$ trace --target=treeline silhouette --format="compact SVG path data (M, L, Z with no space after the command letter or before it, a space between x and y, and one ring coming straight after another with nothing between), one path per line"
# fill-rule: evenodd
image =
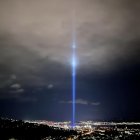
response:
M50 127L46 125L37 124L35 123L31 123L25 122L21 120L17 121L17 120L4 119L0 118L0 140L7 140L11 138L14 138L18 140L40 140L46 137L51 136L55 137L56 139L60 139L60 137L68 137L72 135L76 135L77 133L76 131L70 130L65 130L61 128Z

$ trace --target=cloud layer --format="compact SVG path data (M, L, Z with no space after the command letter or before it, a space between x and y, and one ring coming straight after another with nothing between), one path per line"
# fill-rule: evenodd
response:
M90 102L86 100L82 99L76 99L75 103L77 104L84 105L91 105L96 106L100 105L100 102ZM62 101L58 102L61 103L64 104L62 103L67 104L72 104L74 102L72 101Z
M115 1L109 0L104 1L100 0L71 0L73 1L65 0L61 0L57 1L53 0L34 0L24 1L14 0L12 1L0 1L0 19L1 17L0 29L0 88L7 88L16 82L20 83L24 86L34 86L38 88L44 86L49 88L47 89L52 89L54 85L59 86L60 84L64 85L66 79L70 79L71 73L71 57L72 53L71 46L73 42L73 33L75 33L76 41L77 67L78 73L80 76L81 70L83 74L91 74L111 72L133 64L140 64L140 54L139 56L140 48L140 29L139 22L140 24L139 14L140 2L135 0L133 2L130 0L119 0ZM63 79L60 83L58 79ZM17 84L12 86L18 86Z
M89 69L92 71L110 70L115 69L119 66L123 65L132 61L139 62L139 53L140 49L139 44L140 32L139 22L140 24L139 15L140 1L120 0L116 1L108 0L104 1L98 0L85 0L87 1L81 0L72 1L64 0L57 1L43 0L39 1L35 0L23 1L13 0L15 1L0 1L1 8L0 14L1 20L0 28L1 34L1 51L2 55L0 55L1 59L1 64L4 60L4 64L8 58L12 58L13 62L13 66L15 63L19 65L32 68L31 65L35 63L32 59L33 54L37 55L38 58L54 61L66 65L70 65L71 57L72 33L76 32L77 55L78 67L83 68ZM75 22L73 19L73 9L75 9ZM23 53L23 51L32 52L32 55ZM73 22L75 23L75 32L72 26ZM6 65L10 67L10 63ZM28 58L30 61L26 62Z

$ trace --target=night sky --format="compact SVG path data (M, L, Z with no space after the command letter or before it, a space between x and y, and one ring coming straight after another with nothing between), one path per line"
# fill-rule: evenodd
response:
M73 28L74 23L76 38L76 52L77 64L76 69L77 75L76 80L76 120L129 120L140 121L140 0L0 0L0 116L4 117L22 119L41 119L57 121L71 120L72 116L72 73L71 62L72 58ZM75 19L73 16L75 12Z

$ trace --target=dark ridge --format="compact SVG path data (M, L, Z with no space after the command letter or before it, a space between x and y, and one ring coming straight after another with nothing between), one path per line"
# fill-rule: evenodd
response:
M52 136L56 139L60 139L60 137L67 137L78 134L76 133L78 132L71 130L65 130L61 128L50 127L47 125L43 125L34 123L30 123L22 121L23 120L18 120L6 119L0 118L0 139L3 140L9 140L10 138L14 138L18 140L41 140L46 137Z

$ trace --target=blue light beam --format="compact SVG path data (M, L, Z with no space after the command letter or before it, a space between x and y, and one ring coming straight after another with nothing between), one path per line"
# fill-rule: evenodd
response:
M75 126L75 122L76 118L75 120L76 116L75 118L76 110L76 17L75 4L75 0L73 1L73 5L72 8L73 6L72 21L72 43L73 41L72 46L72 125L71 123L73 129Z
M75 113L76 105L75 107L76 93L76 54L75 49L76 47L75 42L72 46L72 128L76 127L75 126Z

